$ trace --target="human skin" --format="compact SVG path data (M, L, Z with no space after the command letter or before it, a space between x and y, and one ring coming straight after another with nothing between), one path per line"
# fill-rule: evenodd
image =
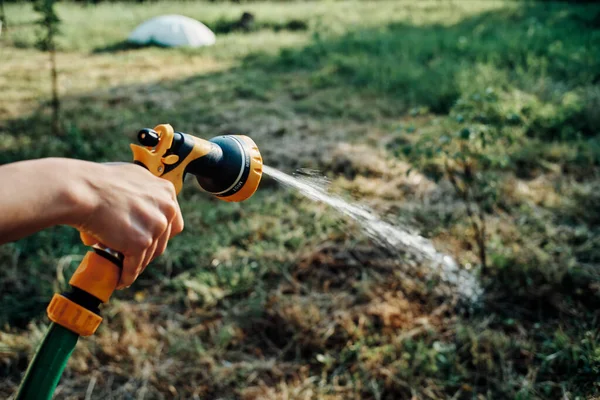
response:
M182 231L184 225L175 190L171 182L154 176L144 168L133 164L104 164L64 158L46 158L17 162L0 166L0 243L14 241L49 227L57 225L68 225L90 235L103 245L124 255L123 268L118 289L130 286L149 263L166 250L168 240Z

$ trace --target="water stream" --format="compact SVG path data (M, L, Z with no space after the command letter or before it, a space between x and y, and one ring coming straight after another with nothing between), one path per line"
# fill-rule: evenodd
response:
M429 240L417 234L411 232L401 227L393 225L380 219L373 211L366 207L350 203L336 196L327 193L324 185L308 177L299 176L295 177L268 166L263 166L263 172L283 184L296 189L311 200L323 202L356 221L363 230L373 241L397 254L408 255L415 259L418 263L429 266L432 273L437 273L441 280L455 287L458 292L465 298L474 301L481 295L482 290L476 278L469 272L459 267L455 260L448 255L438 252Z

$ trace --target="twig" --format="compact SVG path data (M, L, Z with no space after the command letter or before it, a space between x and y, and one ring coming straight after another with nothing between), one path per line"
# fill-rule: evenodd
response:
M0 31L4 29L5 33L8 32L8 25L4 4L4 0L0 0Z
M477 202L470 194L469 188L469 184L465 183L465 189L460 188L453 171L446 160L445 168L451 183L455 190L460 196L464 203L467 215L474 231L475 241L478 247L480 261L484 272L487 268L485 244L485 218L482 207ZM475 216L476 214L472 208L472 201L478 204L478 212L479 222L478 224ZM466 165L462 165L463 168L466 172Z
M52 89L52 113L53 111L52 126L53 134L57 136L60 132L60 103L58 91L58 75L56 61L56 51L53 44L50 50L51 73Z

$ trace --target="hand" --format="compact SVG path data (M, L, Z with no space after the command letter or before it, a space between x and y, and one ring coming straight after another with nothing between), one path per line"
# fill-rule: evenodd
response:
M83 204L83 213L70 224L82 232L94 237L98 242L124 255L123 269L118 289L130 286L150 262L165 251L169 239L182 231L184 225L174 187L169 181L156 177L142 167L132 164L105 164L85 163L88 170L82 174L83 181L72 193L77 204Z

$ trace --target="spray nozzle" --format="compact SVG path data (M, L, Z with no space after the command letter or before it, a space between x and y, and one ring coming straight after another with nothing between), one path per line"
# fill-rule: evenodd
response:
M138 132L138 144L131 144L135 163L144 167L157 176L172 182L178 194L181 190L186 172L195 175L200 185L204 190L225 201L241 201L247 199L256 191L262 175L262 159L256 144L247 136L219 136L208 141L180 132L175 132L169 124L163 124L151 129L143 129ZM95 250L88 253L69 282L74 289L63 296L56 293L48 308L48 316L52 321L77 334L86 336L94 333L102 320L98 313L98 304L107 302L116 288L121 273L122 255L102 245L91 235L81 231L81 239L87 246L94 246Z
M170 125L157 125L154 129L145 128L139 131L137 138L140 145L131 144L134 157L134 162L145 167L155 175L167 179L173 183L177 192L181 190L186 173L190 173L195 176L203 190L225 201L242 201L250 197L256 191L262 175L262 159L258 147L249 137L241 135L229 135L216 137L208 141L180 132L175 132Z

